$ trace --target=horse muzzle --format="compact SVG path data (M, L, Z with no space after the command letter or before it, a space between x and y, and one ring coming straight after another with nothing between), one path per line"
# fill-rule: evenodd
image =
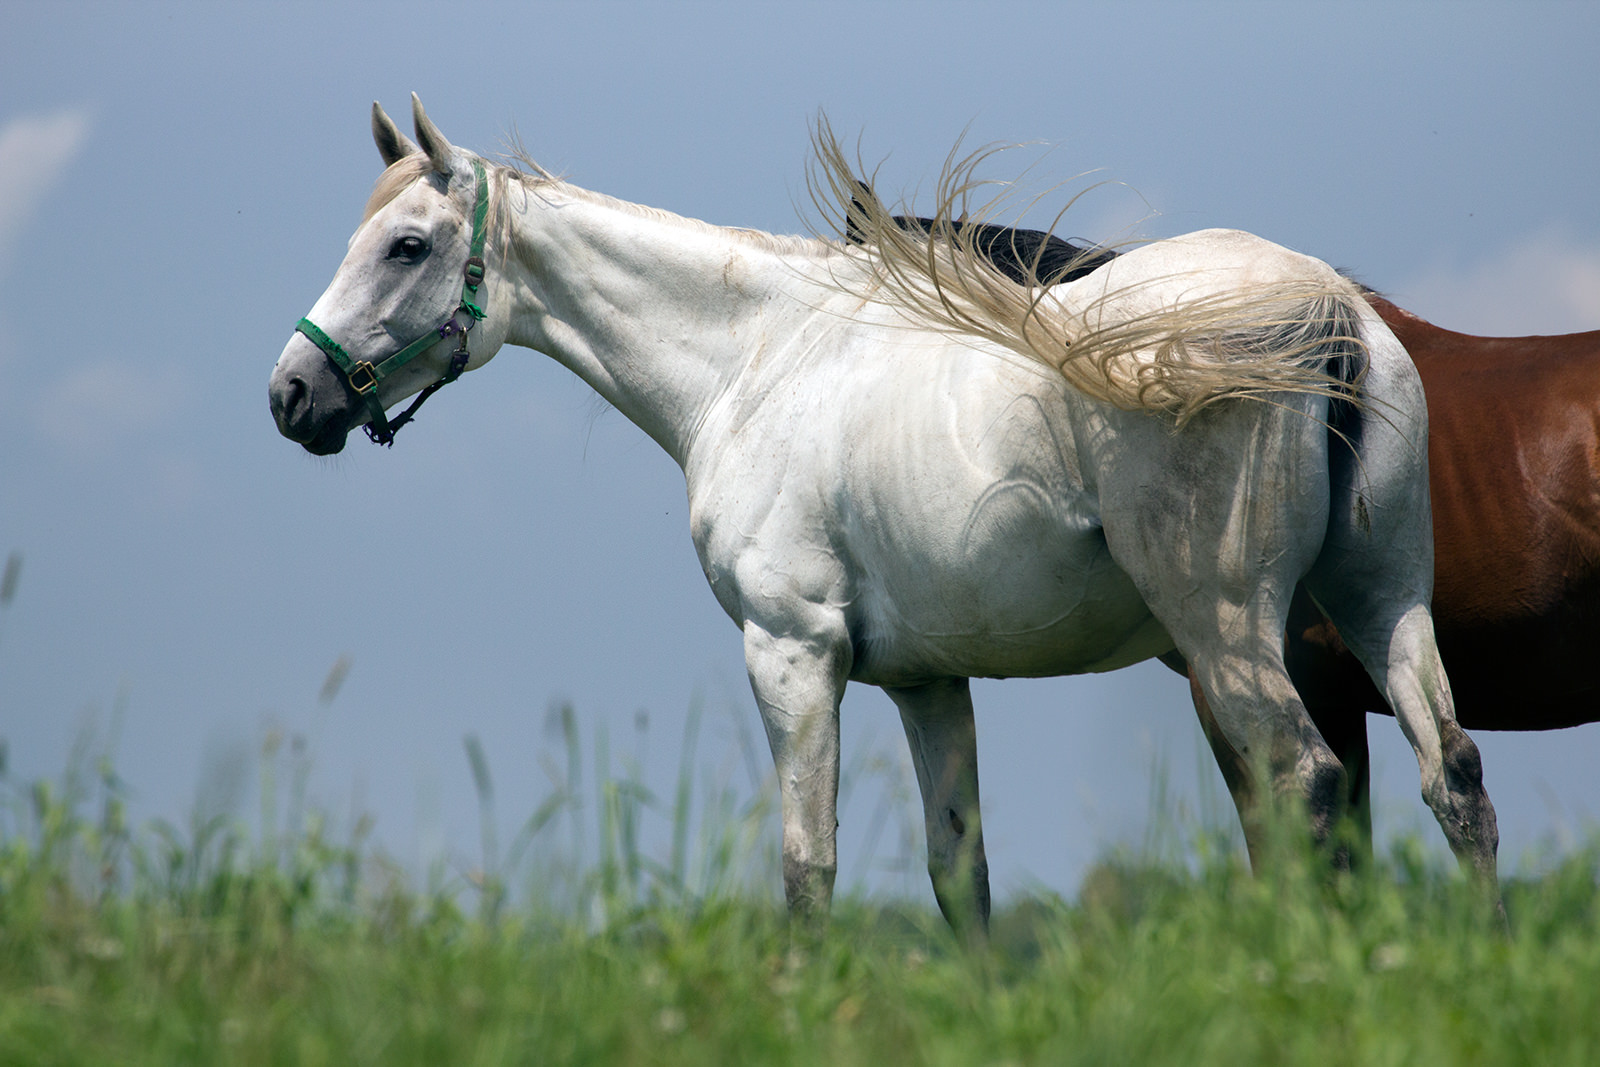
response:
M269 400L275 424L282 435L316 455L328 455L342 451L358 410L352 390L326 367L326 358L308 344L309 353L298 351L301 346L298 336L280 358L269 380Z

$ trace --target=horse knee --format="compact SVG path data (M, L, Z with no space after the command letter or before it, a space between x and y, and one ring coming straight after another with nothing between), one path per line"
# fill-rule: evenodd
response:
M968 812L966 818L954 808L948 808L936 819L930 819L926 826L926 837L929 872L937 880L963 866L982 866L986 870L981 832L974 813Z
M974 812L963 813L954 808L947 808L935 819L930 817L927 827L927 868L941 912L956 930L964 932L975 919L977 929L986 928L990 910L989 872L980 829Z

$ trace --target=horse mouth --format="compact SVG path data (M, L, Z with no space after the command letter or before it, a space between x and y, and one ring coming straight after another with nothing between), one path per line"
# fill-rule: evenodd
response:
M347 441L348 428L341 428L331 425L326 425L310 440L302 442L302 447L311 454L321 456L336 454L342 451Z
M339 453L345 446L349 431L348 420L337 417L328 418L318 425L308 417L310 411L304 408L298 413L285 410L274 392L273 413L280 433L283 437L300 444L308 453L321 456Z
M345 446L349 430L348 420L337 417L328 418L317 425L310 416L309 405L300 404L298 411L291 410L281 401L279 392L273 391L273 414L279 431L282 436L301 445L309 453L321 456L339 453Z

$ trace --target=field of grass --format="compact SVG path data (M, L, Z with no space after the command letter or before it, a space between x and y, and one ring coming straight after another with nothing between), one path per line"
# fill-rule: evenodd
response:
M314 810L265 819L254 831L220 820L130 828L111 768L77 766L56 783L0 781L0 1064L728 1063L933 1064L1047 1063L1592 1064L1600 1061L1600 952L1595 849L1574 854L1541 876L1505 886L1513 933L1506 937L1467 884L1412 845L1399 845L1362 875L1329 882L1292 857L1273 878L1251 878L1234 850L1199 832L1176 858L1110 857L1092 870L1074 899L1027 898L1000 909L988 949L960 949L935 913L901 903L847 898L822 936L793 943L776 897L770 797L688 813L692 768L686 757L677 795L660 806L633 781L601 779L583 813L591 846L542 857L538 851L580 808L558 789L503 856L486 835L484 869L422 888L366 843L359 823L337 841ZM656 805L675 827L667 856L643 855L635 828L643 806ZM468 742L469 763L486 802L493 794L482 759Z

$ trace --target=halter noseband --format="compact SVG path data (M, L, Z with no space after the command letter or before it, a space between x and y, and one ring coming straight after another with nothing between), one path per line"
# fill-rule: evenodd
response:
M364 430L373 442L390 447L399 428L409 422L422 403L438 389L458 378L468 363L468 334L485 315L478 293L486 275L483 257L488 205L488 183L482 160L472 159L476 182L476 199L469 256L464 269L464 282L460 303L442 323L378 363L352 360L340 345L307 318L301 318L295 329L315 344L341 370L352 389L363 398L371 417ZM391 424L378 397L379 383L422 352L450 336L458 336L457 348L452 352L448 368L440 378L422 390L410 406Z

